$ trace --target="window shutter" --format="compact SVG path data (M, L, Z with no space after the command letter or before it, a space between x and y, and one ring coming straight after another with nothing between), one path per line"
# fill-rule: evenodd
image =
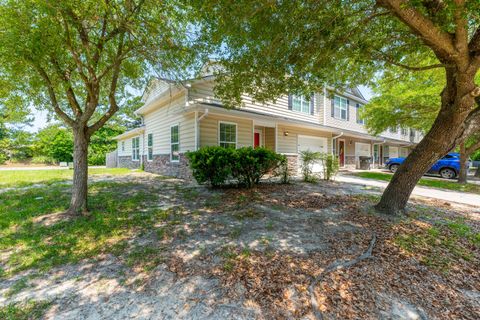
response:
M331 117L334 117L334 108L335 98L336 97L332 96L331 101Z
M349 111L350 107L349 109L350 103L349 105L349 101L347 98L347 121L349 121Z
M311 115L314 115L314 110L315 102L314 104L315 98L315 97L314 93L311 94L310 103L310 109Z
M292 95L288 95L288 109L291 110L292 110Z

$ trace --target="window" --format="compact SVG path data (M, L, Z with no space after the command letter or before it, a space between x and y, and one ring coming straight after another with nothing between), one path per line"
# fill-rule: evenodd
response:
M345 98L339 96L335 96L334 99L334 104L333 117L338 119L347 120L348 116L347 114L348 112L348 100Z
M402 126L401 130L401 134L404 136L408 135L408 129L407 128L403 128Z
M151 133L147 135L148 143L147 158L149 161L153 160L153 134Z
M397 127L389 127L389 132L392 133L397 133L398 132Z
M237 125L233 123L229 123L221 122L219 124L219 144L221 147L230 148L236 148L237 140Z
M122 141L121 145L121 149L123 153L125 150L125 141Z
M172 162L178 162L179 160L179 127L178 125L175 125L171 126L170 140L171 148L170 158Z
M310 107L311 109L311 99L304 96L296 96L294 95L291 97L292 101L292 110L301 112L305 113L309 113L311 112Z
M362 124L362 126L365 122L364 119L363 119L361 114L363 107L364 106L357 103L356 106L356 120L357 124Z
M140 138L138 137L136 137L132 139L132 160L137 161L139 160L140 150Z

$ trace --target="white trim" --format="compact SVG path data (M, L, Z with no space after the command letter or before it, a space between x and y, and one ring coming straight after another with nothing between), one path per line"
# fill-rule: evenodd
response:
M131 137L139 135L144 132L145 128L146 127L142 126L128 131L113 138L115 140L125 140Z
M172 157L172 127L178 126L178 143L176 143L178 146L178 153L180 153L180 130L179 123L177 123L175 124L170 125L169 138L170 136L170 143L169 141L170 148L169 152L170 156L170 162L177 163L178 163L180 159L176 160L173 160Z
M254 149L255 145L254 147L255 137L255 122L252 118L251 122L252 120L252 146Z
M345 164L346 152L346 143L345 139L337 139L338 143L340 143L338 142L343 141L344 146L343 157L343 166L339 166L342 168L345 167L346 163ZM337 149L338 154L339 158L339 164L341 163L340 160L339 144L338 144Z
M345 121L349 121L349 105L348 101L349 101L347 98L343 97L340 95L334 95L333 98L333 118L339 120ZM346 109L342 109L341 107L341 103L340 106L338 108L340 112L340 117L335 116L336 103L335 102L336 97L337 97L340 99L344 99L346 102ZM345 111L345 119L342 118L342 111Z
M147 162L151 162L153 161L153 144L154 146L153 139L153 133L148 133L147 136L147 142L146 147L147 145L146 151L147 149L146 154ZM152 138L152 145L151 147L148 145L149 141L149 139L148 139L151 134ZM150 147L152 150L152 159L149 159L149 149Z
M140 161L140 136L136 136L131 138L131 160L137 162L135 161ZM134 149L135 150L138 149L138 158L139 157L138 159L134 159ZM134 146L134 142L133 144L134 139L138 139L138 145L135 149ZM135 153L136 156L137 154L137 153Z
M198 150L199 140L199 124L198 115L198 111L195 111L194 116L195 119L194 124L194 140L195 138L194 146L194 150L196 151Z
M235 137L235 149L239 148L238 147L238 123L234 122L224 121L220 120L218 121L217 130L218 131L217 138L217 142L219 147L220 145L220 124L224 124L235 125L236 132ZM224 141L224 143L232 143L230 142Z
M327 107L326 109L327 103L327 91L326 87L324 87L323 94L323 125L327 124L326 123L326 111Z

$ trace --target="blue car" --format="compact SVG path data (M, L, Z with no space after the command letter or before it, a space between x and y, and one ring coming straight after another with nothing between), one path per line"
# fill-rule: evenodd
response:
M430 169L426 174L438 174L442 177L447 179L451 179L456 178L460 170L460 153L448 153L448 154L436 162ZM406 159L401 157L402 158L392 158L388 159L385 163L385 167L394 173L403 162ZM470 166L470 161L467 165Z

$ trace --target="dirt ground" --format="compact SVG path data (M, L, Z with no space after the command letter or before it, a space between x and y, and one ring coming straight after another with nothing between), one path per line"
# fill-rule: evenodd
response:
M138 173L129 175L95 178L139 183L158 195L158 208L169 211L169 216L148 232L134 235L128 240L129 255L103 255L91 260L57 267L45 273L30 270L0 281L0 306L30 300L52 302L45 314L47 319L314 319L310 286L315 279L319 280L313 288L313 296L324 319L480 319L480 248L458 237L455 247L442 245L448 233L433 239L438 246L430 246L428 229L435 224L442 230L443 222L458 218L476 233L480 232L480 209L424 199L414 199L406 216L393 218L378 215L371 208L379 193L376 189L333 182L321 182L317 184L296 183L281 185L266 182L252 190L212 190L173 179L153 180L153 174ZM354 259L366 251L374 235L376 239L371 257L346 268L338 268L326 274L321 273L333 264ZM13 295L6 294L18 280L28 278L24 289ZM458 258L456 248L470 249L468 257ZM56 224L54 216L43 219L39 223ZM125 195L136 190L125 189ZM415 250L405 250L414 245Z

